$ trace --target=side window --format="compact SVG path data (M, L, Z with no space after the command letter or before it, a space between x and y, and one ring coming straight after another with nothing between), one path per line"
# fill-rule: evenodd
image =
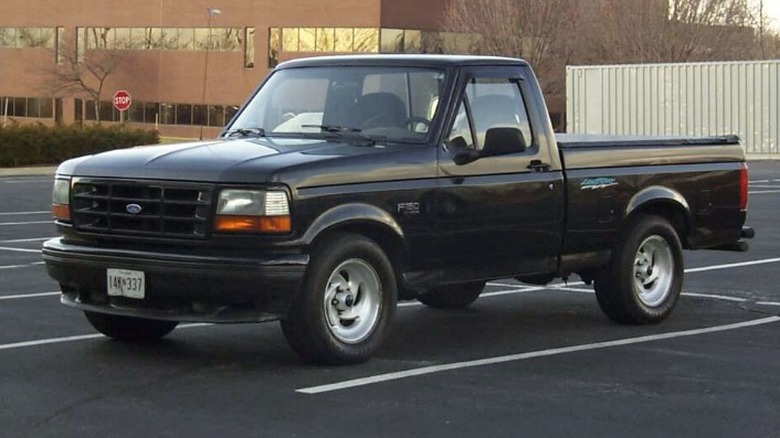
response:
M466 148L475 149L473 137L466 108L465 100L461 100L453 125L445 141L449 147L458 148Z
M506 127L519 129L528 145L533 144L533 135L529 119L519 85L515 80L508 78L474 78L467 83L466 94L469 101L477 142L477 148L482 149L488 129L498 127Z

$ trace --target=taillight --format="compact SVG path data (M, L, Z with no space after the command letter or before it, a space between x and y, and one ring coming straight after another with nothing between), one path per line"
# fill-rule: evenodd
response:
M741 211L747 211L748 195L749 171L747 163L742 163L740 170L740 194L739 205Z

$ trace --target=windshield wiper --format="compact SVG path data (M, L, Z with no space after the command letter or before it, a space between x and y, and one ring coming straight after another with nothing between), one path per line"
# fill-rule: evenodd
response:
M301 125L302 128L320 128L322 131L332 133L358 133L362 130L357 128L352 127L333 125L324 125L308 124L306 125Z
M361 134L362 130L358 128L334 125L318 125L314 124L308 125L301 125L302 128L320 128L322 132L334 134L342 134L336 138L344 139L353 143L356 141L361 143L360 146L373 146L377 143L373 139Z
M266 135L264 128L254 127L249 128L239 128L233 129L226 131L225 136L230 137L234 136L235 134L239 134L243 137L255 136L260 137L265 137Z

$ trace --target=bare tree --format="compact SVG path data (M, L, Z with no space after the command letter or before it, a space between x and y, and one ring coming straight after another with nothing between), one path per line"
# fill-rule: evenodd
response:
M530 62L538 73L546 94L555 95L563 93L564 84L563 68L570 58L572 53L569 41L563 36L573 31L576 4L577 0L452 0L445 14L445 25L454 34L444 34L437 43L439 51L454 53L465 53L521 57ZM423 41L424 50L430 51L432 43Z
M587 50L582 50L591 57L584 62L683 62L752 59L755 55L755 36L753 27L756 23L754 11L746 0L602 0L583 15L588 18L583 22Z
M127 56L128 51L118 50L95 50L83 51L78 49L76 40L68 39L60 44L60 49L56 54L58 62L42 71L44 77L43 86L48 94L60 96L79 96L87 98L93 101L96 119L100 124L100 104L106 82L122 65Z

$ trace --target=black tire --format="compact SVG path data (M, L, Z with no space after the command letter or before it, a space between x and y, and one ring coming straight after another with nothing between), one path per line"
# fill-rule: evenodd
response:
M420 302L430 307L437 308L461 308L466 307L473 303L479 296L485 287L485 281L472 282L455 284L427 291L417 297Z
M336 234L316 245L311 255L311 261L306 273L301 291L293 301L287 317L281 321L282 330L291 348L305 361L333 365L360 363L366 361L379 349L396 311L397 295L397 285L392 265L382 249L377 243L361 235L351 234Z
M176 321L168 321L131 317L85 311L85 315L87 319L94 328L101 333L113 339L125 342L140 343L149 342L161 339L175 329L178 324Z
M652 324L660 322L669 316L677 302L682 288L684 271L683 255L680 240L675 230L666 219L657 216L643 215L633 219L621 234L613 251L611 261L599 273L595 279L595 291L598 302L603 312L612 320L626 324Z

